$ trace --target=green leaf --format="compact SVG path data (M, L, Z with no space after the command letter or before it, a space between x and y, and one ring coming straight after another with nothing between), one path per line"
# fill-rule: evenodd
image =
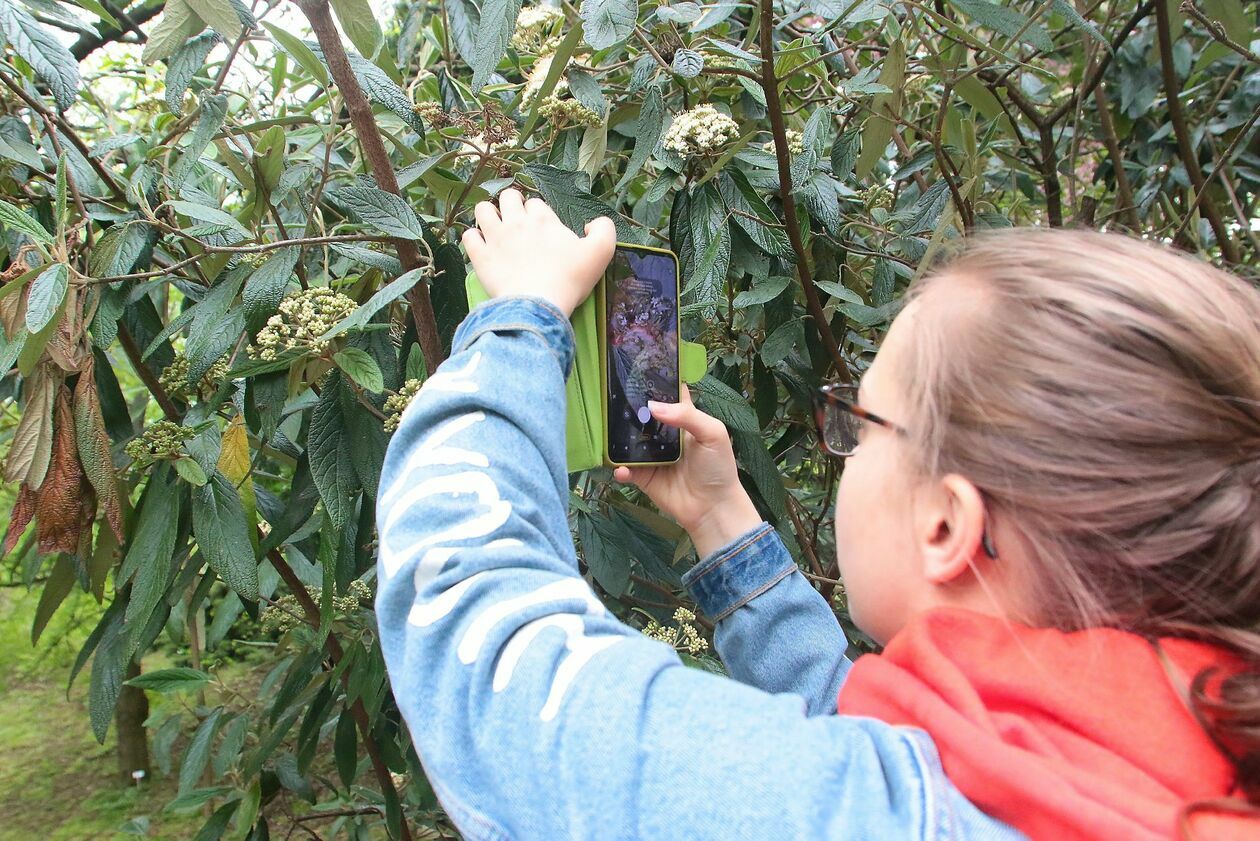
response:
M64 112L76 102L80 79L77 60L61 42L47 31L27 12L10 0L0 0L0 31L15 53L21 57L48 86L59 110Z
M480 15L477 5L470 0L445 0L443 7L446 11L450 32L459 55L471 67L476 54L475 43L476 32L480 22Z
M587 223L600 216L609 216L616 224L618 241L634 241L634 235L629 223L609 206L577 183L578 178L586 179L584 175L541 164L527 164L524 168L525 173L533 180L543 197L564 224L580 236L584 234L584 228Z
M211 94L203 97L197 124L189 136L188 144L181 150L181 156L173 168L170 176L171 192L178 194L188 178L194 171L200 162L201 157L225 121L227 110L227 97L223 94ZM246 230L238 224L237 226L248 237ZM229 219L236 220L228 214L223 214Z
M375 55L383 40L383 35L368 0L331 0L331 6L343 31L359 53L369 58Z
M50 246L53 242L53 236L41 225L26 213L5 201L0 200L0 225L29 236L38 243Z
M635 143L625 172L615 187L615 191L621 191L641 169L655 151L665 127L667 115L659 86L654 85L648 88L635 128Z
M294 35L283 28L264 21L262 24L277 42L320 86L325 87L329 86L329 77L327 69L321 58L300 38Z
M745 432L759 433L760 429L755 412L742 395L711 375L707 375L702 379L690 386L696 394L699 408L722 421L729 429Z
M792 278L785 276L770 276L754 279L753 288L740 293L733 299L733 306L737 309L753 305L766 303L778 297L787 287L791 282Z
M193 12L209 26L229 41L234 41L240 36L243 30L242 22L229 0L184 0Z
M860 142L860 134L855 131L849 131L837 136L833 143L830 156L832 167L832 174L835 179L841 182L845 181L852 172L857 159Z
M424 269L414 269L399 277L379 290L365 303L361 305L352 313L321 336L321 341L326 341L347 331L364 327L384 307L409 291L424 276Z
M198 382L216 361L235 346L245 328L243 308L230 309L231 303L235 298L244 280L243 273L236 272L213 287L191 311L194 315L185 346L185 354L189 363L187 378L189 382Z
M671 65L672 72L682 78L694 78L699 76L704 67L704 56L694 50L683 48L675 51Z
M948 184L943 176L931 185L926 190L911 209L912 218L904 229L904 233L910 234L933 230L950 199Z
M25 322L28 333L35 334L43 330L53 319L65 298L69 280L69 267L63 263L55 263L42 272L31 284L25 317Z
M192 789L169 802L163 807L163 811L172 813L189 812L200 808L210 801L233 793L237 790L228 786L216 786ZM206 824L196 838L219 839L233 812L239 806L240 800L235 800L219 808ZM207 827L214 827L213 834L207 834ZM221 820L217 820L221 814L225 816Z
M351 432L339 393L342 388L339 375L329 377L311 416L307 443L311 472L326 510L335 527L339 529L345 524L353 509L353 496L362 486L353 464L347 456L350 446Z
M247 331L252 335L256 334L264 325L269 317L277 312L291 280L300 255L300 247L290 246L278 250L251 274L245 284L242 296Z
M184 755L179 774L178 791L181 796L186 796L192 791L205 769L209 760L211 744L224 708L220 706L214 708L200 724L191 739Z
M379 393L384 389L383 375L376 361L366 352L357 348L347 347L335 354L334 359L338 366L355 382L365 390L371 393Z
M632 34L637 19L638 9L636 0L583 0L580 9L586 42L596 50L604 49L625 40Z
M397 258L388 254L350 243L333 243L330 247L335 252L362 265L379 269L389 276L397 276L403 273L401 261Z
M177 212L194 220L231 230L239 234L241 238L249 238L252 234L234 217L225 211L188 201L178 200L171 200L164 203Z
M168 62L165 80L165 101L169 110L177 116L183 114L183 99L193 78L202 67L208 54L221 39L217 33L207 32L190 39L180 46Z
M83 664L84 651L92 656L89 695L89 714L94 735L99 743L103 744L111 721L126 669L130 659L123 649L123 610L110 610L106 612L97 628L100 634L94 648L90 637L72 671L71 681ZM112 604L120 605L117 600Z
M53 615L73 588L77 578L74 565L69 554L61 553L57 557L52 569L44 583L36 609L31 631L31 645L37 645L44 629Z
M224 582L245 601L258 601L258 570L244 507L236 488L218 470L214 470L207 485L192 490L192 511L193 529L198 545L209 564Z
M906 49L902 40L894 40L885 56L880 70L879 83L889 89L890 93L877 95L872 102L872 114L867 119L861 131L860 142L861 152L854 167L858 179L865 179L872 171L876 163L882 159L893 134L893 123L890 116L901 113L906 61Z
M842 301L857 304L862 304L864 303L860 295L856 292L841 285L833 281L819 280L815 279L814 285L828 294Z
M334 736L334 757L339 776L347 791L353 783L357 772L358 762L356 725L350 710L345 708L339 717Z
M156 239L154 229L145 222L131 221L113 225L97 240L95 248L89 252L89 271L92 277L102 279L130 273L136 265L151 249Z
M783 360L794 350L804 345L804 334L801 321L796 319L778 325L766 338L762 344L761 351L761 358L766 366L773 367Z
M1005 6L983 0L952 0L953 4L967 16L984 27L1012 38L1019 36L1020 40L1039 50L1049 51L1054 49L1053 41L1045 28L1036 22L1029 25L1029 17L1011 6Z
M121 24L96 0L71 0L77 5L91 12L99 17L101 21L110 26L121 29Z
M206 485L208 478L205 471L198 462L190 457L180 457L173 462L174 468L181 478L195 487L200 487Z
M351 69L364 92L370 100L388 109L414 130L419 133L424 131L423 122L414 110L414 104L409 96L379 67L356 53L348 52L348 57ZM326 65L322 50L313 42L305 42L310 52Z
M64 151L58 161L55 183L55 197L54 217L58 236L63 237L65 232L68 188L67 171L67 159Z
M503 56L514 31L517 17L521 9L522 0L486 0L481 4L480 17L475 40L475 54L472 62L473 74L471 85L474 92L479 91L485 84Z
M782 473L767 450L760 434L741 431L735 431L732 436L738 456L738 461L752 479L758 491L775 517L781 520L787 516L787 502Z
M346 210L358 221L390 236L411 240L423 239L424 227L409 203L400 196L372 187L352 186L329 191L329 199Z
M144 630L155 610L165 596L170 582L176 549L180 539L179 521L184 494L168 480L166 469L160 469L153 472L143 497L138 521L121 568L115 580L120 583L132 580L131 592L126 605L126 653L130 656L135 654Z
M677 193L670 219L670 238L679 257L684 293L689 300L702 305L706 318L714 312L717 298L721 295L731 256L731 238L727 208L716 185L711 182Z
M718 177L718 185L721 196L732 211L732 221L745 232L754 243L767 254L780 257L790 262L795 262L795 253L779 219L752 186L743 172L734 168L728 168Z
M628 548L630 541L619 527L620 521L607 520L600 517L583 515L578 518L578 534L586 564L592 575L602 588L615 597L623 595L628 587L632 566Z
M167 694L193 690L203 687L210 682L212 676L202 671L185 667L173 667L144 673L135 678L125 681L125 685L136 687L144 690Z
M191 37L196 35L206 27L204 21L194 13L184 0L167 0L161 17L149 33L141 58L143 63L149 63L168 58Z

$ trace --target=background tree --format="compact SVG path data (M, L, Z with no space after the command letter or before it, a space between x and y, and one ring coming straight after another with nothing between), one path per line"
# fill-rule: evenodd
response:
M268 836L269 830L400 838L451 836L389 692L372 616L375 495L387 439L406 401L440 362L464 313L464 260L457 243L476 203L515 183L543 195L575 231L595 215L612 215L622 241L671 246L684 266L683 334L710 347L710 373L696 388L700 404L731 428L745 485L849 630L831 539L834 467L818 457L808 417L812 387L862 375L906 287L951 241L986 228L1031 224L1121 229L1171 242L1247 274L1258 264L1260 76L1255 5L1232 0L1132 1L830 0L639 4L625 0L521 6L519 0L404 2L379 21L365 0L144 2L0 0L0 197L4 286L0 286L0 395L10 406L3 474L14 499L4 546L7 576L42 590L33 638L73 590L91 594L103 608L69 678L87 669L92 729L144 720L134 689L185 699L149 723L155 761L179 776L175 809L205 809L203 838ZM697 642L711 628L685 611L678 578L695 555L684 534L603 469L572 475L572 521L586 575L617 614L676 643L697 667L720 668ZM144 654L166 649L178 665L139 674ZM245 661L228 679L216 664Z

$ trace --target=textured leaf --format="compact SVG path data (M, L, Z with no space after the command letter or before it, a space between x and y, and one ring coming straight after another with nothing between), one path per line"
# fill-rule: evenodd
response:
M233 41L240 36L243 30L242 22L229 0L184 0L192 11L209 26L229 41Z
M216 469L206 485L192 490L192 508L193 530L202 553L211 567L227 585L245 601L258 601L258 570L244 507L235 487Z
M325 341L350 330L359 329L367 325L381 309L409 291L424 275L424 269L413 269L381 288L353 312L322 335L320 340Z
M51 456L53 436L53 408L55 403L57 383L48 375L37 375L24 384L25 403L21 417L14 432L9 454L4 467L4 478L6 482L23 482L33 490L37 490L43 482L48 469Z
M602 588L615 597L623 595L628 587L631 571L631 559L628 552L629 540L617 529L618 521L610 521L599 517L583 515L578 518L578 533L585 561L592 575Z
M0 200L0 225L13 230L26 234L39 243L50 245L53 241L53 236L29 215L5 201Z
M69 269L65 263L55 263L46 269L32 282L28 298L25 320L27 330L31 334L39 333L51 322L64 300L69 282Z
M38 76L48 85L59 110L64 111L70 108L77 98L80 79L77 60L61 42L47 31L30 14L10 0L0 0L0 27L5 39L17 54L28 63Z
M209 480L205 471L197 461L190 457L181 457L174 460L173 465L178 475L192 486L199 487L205 485Z
M43 586L31 630L31 644L37 645L44 629L53 615L73 588L76 578L74 565L69 554L59 554L49 575Z
M346 210L358 221L390 236L411 240L422 239L424 232L423 225L408 202L400 196L372 187L352 186L330 191L329 199Z
M172 200L165 203L177 212L194 220L217 226L237 232L243 238L248 238L251 233L234 217L225 211L188 201L178 200Z
M402 265L398 258L385 253L361 246L349 243L334 243L330 246L336 253L363 265L380 269L388 276L398 276L403 272Z
M130 658L123 650L123 614L121 609L108 609L85 646L72 672L71 681L85 662L85 654L92 655L89 696L89 714L94 736L103 745ZM121 606L121 600L116 600L113 606Z
M186 750L179 774L178 791L180 795L186 795L191 792L204 771L209 760L211 744L219 722L224 710L221 706L213 709L199 725Z
M472 66L476 55L476 33L480 24L480 13L476 4L470 0L446 0L444 7L446 11L451 35L459 55L467 65Z
M1029 25L1029 19L1026 15L1009 5L1001 5L983 0L952 0L952 4L962 11L966 16L982 26L1012 38L1019 35L1020 39L1037 49L1049 51L1054 49L1054 44L1047 30L1039 22Z
M339 392L342 388L339 375L329 376L311 417L308 444L311 472L328 515L336 528L342 529L353 509L353 496L362 486L351 459L347 457L350 447L350 433Z
M335 353L334 359L339 367L357 384L370 393L379 393L384 389L383 376L379 367L375 360L366 352L357 348L349 347Z
M639 173L647 161L655 151L665 127L667 117L660 88L654 85L648 89L636 123L635 142L626 170L614 189L620 191Z
M356 53L350 52L348 57L351 68L357 80L370 100L387 108L418 133L423 133L424 127L421 118L416 114L412 100L381 68ZM314 42L304 42L310 51L326 66L322 51Z
M185 667L173 667L144 673L123 683L126 685L163 694L193 690L203 687L211 681L210 675L199 670Z
M189 141L181 151L181 155L171 172L170 180L172 193L178 194L190 175L194 172L200 161L202 155L224 123L227 107L227 97L223 94L211 94L202 98L197 124L189 136Z
M318 55L301 39L281 27L263 21L262 24L283 49L321 86L327 87L329 83L328 71L322 60L322 54Z
M24 484L19 486L15 502L10 512L3 547L3 551L6 555L13 551L22 535L34 517L36 498L35 493Z
M168 62L165 80L165 101L169 110L176 115L183 115L183 100L191 82L203 65L208 54L221 39L216 32L206 32L189 40L180 46Z
M577 184L576 180L579 176L584 179L584 175L541 164L527 164L524 168L525 173L534 181L541 194L563 223L580 236L584 234L584 228L587 223L600 216L608 216L615 222L619 241L634 241L634 233L627 220L605 203Z
M74 392L74 424L79 457L88 480L92 486L108 523L120 543L124 540L123 523L116 476L111 456L110 443L96 386L94 357L89 357L86 366L79 376Z
M707 183L677 193L671 213L671 240L679 257L684 291L688 299L704 305L706 317L714 311L716 300L722 290L731 255L731 239L726 208L715 184Z
M791 282L791 278L786 276L770 276L755 279L753 288L740 293L734 298L733 305L736 309L753 305L766 303L778 297L787 287Z
M697 405L704 411L722 421L729 429L744 432L758 433L760 430L755 413L743 396L711 375L706 375L703 379L691 385L692 390L696 393Z
M142 62L149 63L168 58L190 38L203 30L206 24L196 15L184 0L168 0L164 7L161 17L149 33L142 55Z
M245 283L242 299L247 331L253 336L262 328L270 316L276 313L289 285L300 255L300 249L294 245L276 251L268 260L253 272Z
M187 378L189 382L198 382L216 361L235 346L245 329L245 316L242 308L229 309L244 280L244 275L237 273L218 283L194 309L195 313L185 346L185 351L189 364Z
M167 469L153 471L141 503L139 518L124 560L116 579L119 584L131 580L131 592L126 604L123 650L129 658L138 651L145 628L167 592L173 570L174 558L180 539L179 519L184 495L168 478Z
M59 158L55 181L55 195L54 218L57 228L58 236L63 236L65 230L68 186L67 173L67 159L64 152Z
M697 52L686 48L675 51L671 65L671 69L674 73L683 78L694 78L699 76L704 67L704 56Z
M783 475L766 449L760 434L736 430L732 435L738 457L738 461L752 479L755 486L775 517L781 520L787 516L787 501L783 481Z
M832 174L835 179L842 182L847 179L852 172L857 158L860 142L860 134L854 130L837 136L832 146L831 153Z
M343 31L359 53L366 57L373 57L383 41L382 31L367 0L331 0L331 6Z
M889 13L885 3L880 0L810 0L805 5L816 14L830 22L839 21L843 26L882 19Z
M358 763L357 736L355 721L350 709L343 709L335 729L334 742L334 758L339 777L347 790L352 784L356 775Z
M150 253L156 238L154 228L145 222L132 221L113 225L98 239L95 247L89 254L89 270L94 278L106 278L131 273L139 261Z
M872 113L863 126L860 139L861 152L855 165L855 173L860 180L869 175L877 162L882 159L893 132L893 123L889 116L901 113L905 75L906 51L903 41L894 40L885 56L880 69L879 83L889 89L890 93L877 95L872 102Z
M483 0L480 11L480 18L475 39L474 56L471 65L474 70L471 85L474 92L479 91L485 84L503 56L514 31L517 17L521 9L522 0Z
M610 47L628 38L633 31L637 18L638 8L635 0L583 0L580 8L585 40L592 47L598 50Z
M223 435L218 462L218 469L237 490L245 510L248 529L252 541L256 543L257 501L252 476L252 465L249 441L244 420L238 413L229 423Z
M742 171L729 167L718 177L718 185L721 196L732 211L732 221L746 233L758 247L770 255L783 258L795 263L795 253L781 223L763 199L751 185Z
M827 230L833 234L837 234L841 221L838 195L835 181L823 173L817 173L810 180L799 186L795 192L803 199L811 214L821 221Z
M916 233L933 230L936 226L939 219L950 198L947 181L943 177L932 184L919 198L911 209L912 218L904 229L905 233Z
M783 360L795 349L799 347L803 348L804 334L800 320L792 320L779 325L766 337L761 347L761 358L766 366L773 367Z

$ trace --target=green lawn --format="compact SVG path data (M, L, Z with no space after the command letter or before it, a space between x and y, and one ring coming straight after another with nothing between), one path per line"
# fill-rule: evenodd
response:
M0 841L95 841L142 837L154 839L190 839L205 819L200 815L162 815L162 806L173 797L174 780L156 779L141 788L121 786L117 781L112 728L105 745L98 744L92 734L86 706L87 674L81 675L68 700L65 694L66 677L79 645L91 628L97 610L89 596L62 607L37 649L32 649L28 635L37 600L20 589L0 589Z

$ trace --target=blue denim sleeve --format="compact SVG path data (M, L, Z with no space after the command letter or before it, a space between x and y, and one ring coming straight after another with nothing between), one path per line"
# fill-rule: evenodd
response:
M776 531L764 522L700 562L683 577L683 582L701 610L716 622L714 645L732 678L769 692L790 692L805 698L808 715L835 715L837 694L852 664L845 654L848 642L829 605L800 572Z
M809 716L799 695L771 693L683 665L672 648L644 637L609 614L580 576L566 515L564 378L574 352L571 329L561 313L536 298L503 298L475 307L455 335L452 353L408 407L388 448L378 499L378 630L393 692L437 796L467 839L798 838L943 838L953 833L956 811L930 744L920 732L860 718Z

